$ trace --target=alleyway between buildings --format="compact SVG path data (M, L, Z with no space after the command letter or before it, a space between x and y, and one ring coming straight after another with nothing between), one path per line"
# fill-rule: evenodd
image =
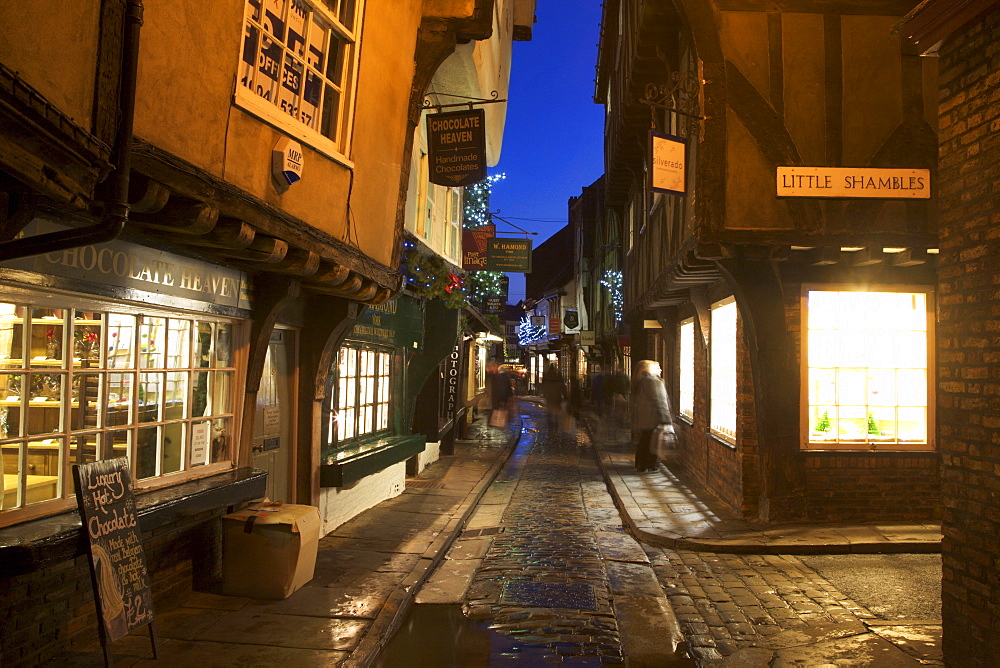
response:
M113 645L116 666L516 666L561 663L572 665L798 665L913 666L939 663L940 624L933 609L920 620L869 608L841 591L810 564L819 558L780 553L819 541L847 558L843 536L873 540L870 527L846 527L770 533L714 514L711 501L698 498L669 468L646 474L634 473L629 445L585 418L575 434L549 433L542 411L531 401L522 401L520 414L507 432L476 421L467 439L416 478L408 479L404 493L367 511L321 539L315 579L284 601L264 601L199 593L184 601L164 602L156 612L161 658L152 661L147 634L138 632ZM880 527L887 551L928 551L934 540L921 534L921 527ZM67 656L59 665L96 666L104 662L95 642ZM683 548L699 541L717 551ZM748 545L758 545L762 554L748 553ZM445 621L422 626L428 616ZM718 517L708 532L706 517Z

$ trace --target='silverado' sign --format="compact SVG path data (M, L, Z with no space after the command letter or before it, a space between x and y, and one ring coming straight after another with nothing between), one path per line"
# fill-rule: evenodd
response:
M433 114L427 116L426 125L428 144L429 179L432 183L452 187L471 185L486 178L485 114L482 108L464 111Z

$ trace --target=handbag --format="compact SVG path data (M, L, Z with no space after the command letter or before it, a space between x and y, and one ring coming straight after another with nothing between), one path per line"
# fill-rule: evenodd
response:
M490 427L507 428L507 408L497 408L492 411L488 423Z
M666 459L670 457L672 452L677 449L677 442L676 433L672 424L660 424L655 429L653 435L653 441L655 445L654 451L658 459Z

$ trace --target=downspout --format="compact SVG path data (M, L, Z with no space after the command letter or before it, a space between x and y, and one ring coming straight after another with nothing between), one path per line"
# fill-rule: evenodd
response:
M103 212L100 222L93 225L47 233L0 243L0 261L9 260L76 247L107 242L119 236L126 224L129 210L128 201L129 178L138 63L140 30L143 23L143 0L127 0L123 24L122 62L118 102L120 117L113 157L114 170L107 192L108 199L103 201Z

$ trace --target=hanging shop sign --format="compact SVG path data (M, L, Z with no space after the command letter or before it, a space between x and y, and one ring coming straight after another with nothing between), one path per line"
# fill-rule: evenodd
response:
M486 314L500 315L502 314L505 301L503 295L487 295L483 301L483 312Z
M596 345L596 335L595 330L580 330L580 345L591 346Z
M576 333L580 328L579 314L577 309L564 309L563 322L566 333Z
M495 224L487 224L474 228L462 230L463 270L470 271L485 270L487 262L487 241L495 236Z
M549 336L557 336L561 334L561 320L557 312L549 314L548 325L548 332Z
M866 168L778 166L776 178L776 193L778 197L862 198L905 199L926 199L931 197L929 169Z
M684 196L686 192L686 143L683 138L650 130L650 187L651 191Z
M453 187L470 185L486 179L485 113L481 108L463 111L429 114L426 118L426 128L428 144L429 180L435 184Z
M528 239L490 238L487 243L487 271L494 271L520 273L531 273L532 269L531 264L532 242Z
M423 343L423 315L418 302L408 297L401 297L387 301L383 304L370 307L360 315L348 338L392 347L412 350L421 348Z
M73 466L73 475L80 516L85 530L94 598L99 620L101 641L107 653L107 644L124 636L140 626L153 623L154 617L149 575L146 566L129 466L126 457Z

